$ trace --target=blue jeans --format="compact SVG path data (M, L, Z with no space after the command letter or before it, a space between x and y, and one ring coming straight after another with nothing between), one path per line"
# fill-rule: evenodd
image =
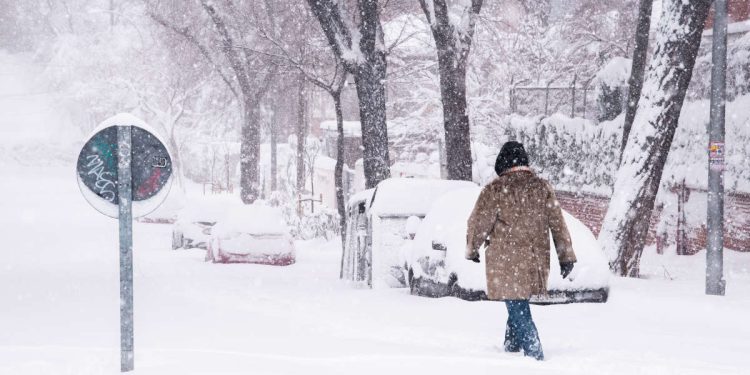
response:
M539 360L543 360L544 356L536 327L532 319L528 300L506 300L505 302L508 312L508 320L506 326L506 330L504 347L506 351L513 352L517 352L523 349L525 356L529 356Z

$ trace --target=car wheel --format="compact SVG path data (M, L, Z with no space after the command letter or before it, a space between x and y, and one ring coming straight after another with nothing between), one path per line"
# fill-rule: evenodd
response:
M183 247L184 245L184 237L182 233L177 231L173 231L172 238L172 250L176 250Z
M456 290L458 277L456 273L452 272L449 276L447 283L447 288L450 294L455 296L456 295L458 291Z

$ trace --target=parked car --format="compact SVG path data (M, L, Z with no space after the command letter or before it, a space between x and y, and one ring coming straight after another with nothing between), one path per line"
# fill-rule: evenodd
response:
M403 262L403 269L412 294L431 297L453 296L468 300L480 300L487 299L484 254L480 256L480 264L465 260L467 220L481 191L479 186L446 192L436 201L419 226L414 240L405 242L401 249L401 258ZM534 296L531 301L538 304L551 304L577 302L606 302L609 290L608 283L609 273L608 262L593 233L581 222L566 212L562 212L570 232L577 259L573 272L567 279L562 279L553 241L551 241L550 271L548 282L548 296Z
M203 196L197 197L187 200L183 208L178 211L176 217L172 232L172 250L181 249L196 248L207 249L212 229L212 228L223 215L234 206L242 205L241 201L236 196L222 195Z
M350 198L347 207L347 223L344 252L341 267L341 275L343 279L373 287L406 287L406 281L399 257L399 248L411 237L407 230L415 227L409 219L413 216L423 219L437 198L448 191L476 186L473 182L424 179L402 178L393 178L380 182L376 188L357 193Z
M213 226L205 259L217 263L252 263L284 266L295 263L296 258L294 244L280 208L269 206L262 202L257 202L250 205L240 205L233 208Z

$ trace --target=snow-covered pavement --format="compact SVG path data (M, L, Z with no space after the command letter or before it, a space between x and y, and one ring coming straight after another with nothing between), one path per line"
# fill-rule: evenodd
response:
M233 373L274 374L391 374L418 373L443 374L746 374L750 368L750 257L733 254L727 259L728 285L726 298L704 296L701 274L672 271L675 281L664 280L658 259L649 258L655 277L648 280L612 279L611 300L606 304L532 307L548 360L542 363L499 351L507 315L502 303L466 302L452 298L430 299L411 296L404 290L369 290L352 288L338 280L339 250L336 241L299 243L298 262L290 267L205 263L202 250L170 251L170 225L135 224L135 304L136 374L210 374ZM0 166L0 225L3 245L0 257L0 374L106 374L119 372L119 337L117 223L91 209L79 194L72 164L54 167L20 166L4 161ZM702 259L690 258L684 269L699 269Z

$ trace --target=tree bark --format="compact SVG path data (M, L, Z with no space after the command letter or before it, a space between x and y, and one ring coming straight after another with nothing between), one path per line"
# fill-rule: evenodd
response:
M240 194L242 202L249 205L261 196L259 187L260 181L259 165L260 157L260 102L267 90L271 79L275 72L275 68L271 67L260 83L252 79L256 77L252 65L247 59L243 60L239 54L229 29L226 24L225 20L209 1L201 0L201 4L214 25L219 36L223 52L235 74L243 101L243 125L241 130L240 165Z
M469 118L467 114L466 91L466 61L458 61L453 57L454 53L447 52L442 54L438 52L441 92L443 107L444 126L448 179L472 181L472 162L470 132Z
M363 142L364 149L363 154L364 170L367 188L374 188L381 181L390 177L390 165L386 116L386 103L385 82L387 65L382 32L379 18L380 12L377 0L362 0L358 2L361 19L359 26L360 39L359 48L365 61L357 66L355 77L359 102Z
M242 202L246 204L252 204L260 195L259 185L260 177L259 169L260 151L260 142L259 109L257 103L253 102L246 102L244 106L243 125L241 131L240 162L240 194Z
M337 209L339 216L340 237L342 244L341 272L343 272L343 264L345 244L346 222L346 211L344 197L345 199L343 179L344 155L344 138L343 115L340 92L331 93L334 103L337 124L336 161L334 172L334 177L336 196ZM339 277L343 277L342 273Z
M185 188L183 177L183 169L180 150L174 135L173 130L168 141L170 149L172 156L172 160L174 168L173 174L176 175L178 184L180 189L184 194ZM173 124L173 129L177 125Z
M614 273L623 276L638 277L640 259L648 233L654 203L661 180L663 170L677 126L681 109L692 74L711 0L684 1L680 0L665 0L664 11L658 27L655 52L648 69L640 105L635 117L634 126L623 154L621 166L617 174L613 193L599 238L601 244L609 256L610 267Z
M296 137L297 138L296 161L296 182L297 194L301 194L304 191L306 178L305 169L305 145L307 133L306 112L305 114L306 103L305 80L304 75L300 74L299 81L298 97Z
M371 64L366 64L358 67L358 74L354 74L357 91L359 106L363 148L363 159L366 188L375 188L379 182L390 177L390 167L385 107L386 102L384 82L385 76L385 54Z
M466 26L454 24L451 20L446 0L424 0L420 0L420 4L431 28L437 51L440 82L441 98L443 109L444 128L448 179L472 181L472 161L469 119L467 113L466 82L467 63L474 32L475 19L481 10L484 0L472 0L470 5L464 11L469 22Z
M272 192L277 190L278 160L277 148L278 136L278 115L273 115L273 121L270 125L270 142L271 154L270 177L270 191Z
M308 4L318 20L329 44L336 55L342 61L348 72L354 76L358 96L362 134L364 171L367 188L373 188L381 181L390 177L390 164L386 115L385 74L387 67L383 33L380 23L380 11L377 0L361 0L357 2L355 18L358 22L358 44L354 45L351 31L344 21L338 0L307 0Z
M635 47L632 60L631 76L629 80L629 92L625 118L624 122L621 149L621 156L625 149L632 125L636 114L644 80L647 57L653 0L640 0L639 5L639 11L635 39Z

